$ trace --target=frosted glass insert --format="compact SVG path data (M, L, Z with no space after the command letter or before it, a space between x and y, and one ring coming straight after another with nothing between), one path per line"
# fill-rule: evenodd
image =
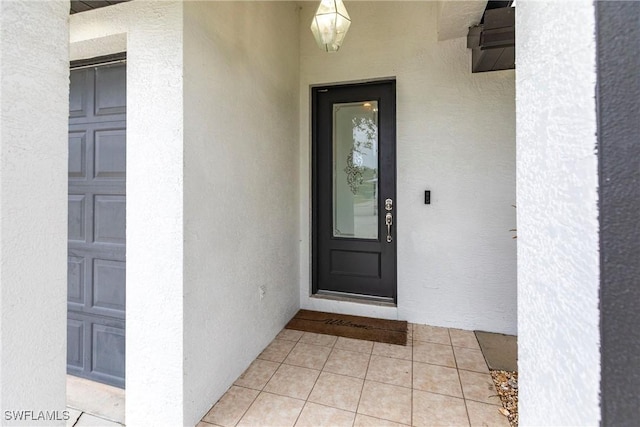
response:
M378 101L366 102L334 104L333 111L333 236L344 238L378 239Z

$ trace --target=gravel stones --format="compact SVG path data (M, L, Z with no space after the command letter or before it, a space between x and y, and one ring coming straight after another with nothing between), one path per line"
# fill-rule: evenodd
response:
M509 420L511 427L518 427L518 373L514 371L492 370L490 372L498 394L502 402L503 408L500 408L500 412Z

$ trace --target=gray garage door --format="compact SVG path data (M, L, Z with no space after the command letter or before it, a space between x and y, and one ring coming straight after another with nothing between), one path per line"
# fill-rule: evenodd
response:
M126 160L126 71L124 63L116 64L72 70L70 82L69 161L68 274L68 326L67 365L68 373L124 388L125 378L125 184Z

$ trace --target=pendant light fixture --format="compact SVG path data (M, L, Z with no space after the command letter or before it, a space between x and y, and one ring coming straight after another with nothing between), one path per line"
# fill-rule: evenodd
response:
M313 18L311 25L311 30L318 45L322 49L328 52L334 52L338 50L342 44L351 23L351 20L342 0L321 0L320 4Z

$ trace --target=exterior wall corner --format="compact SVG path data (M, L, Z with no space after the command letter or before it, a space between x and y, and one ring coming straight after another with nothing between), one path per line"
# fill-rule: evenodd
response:
M598 425L600 418L599 254L597 129L595 96L596 86L596 57L594 5L591 1L562 2L518 0L516 8L517 176L518 250L518 316L519 418L521 425Z

